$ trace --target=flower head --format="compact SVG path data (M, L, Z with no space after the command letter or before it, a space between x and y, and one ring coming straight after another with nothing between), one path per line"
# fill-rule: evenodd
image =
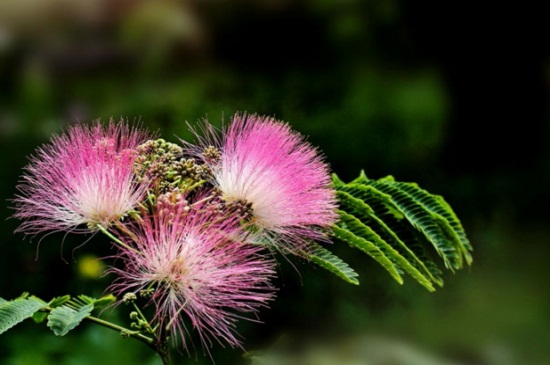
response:
M116 123L112 120L105 126L98 121L90 125L76 125L69 128L66 134L53 137L50 144L41 147L26 168L22 183L18 187L20 194L15 198L16 210L15 217L24 220L18 231L33 234L49 231L71 231L86 223L92 231L96 225L108 226L122 217L142 199L147 189L147 181L138 182L133 173L134 161L136 157L135 148L149 137L146 132L130 127L123 121Z
M185 336L187 330L184 323L186 317L198 334L203 345L206 349L212 345L212 340L238 347L240 343L234 331L235 322L245 312L255 312L273 296L273 288L268 284L274 273L273 262L260 254L258 247L242 243L246 237L237 219L223 216L201 203L190 204L177 190L160 196L154 214L145 215L138 223L128 226L132 239L128 244L129 249L122 251L118 256L124 263L124 269L111 268L118 277L111 288L116 293L137 292L150 289L154 290L151 300L156 308L155 320L163 327L180 334L184 347L187 347ZM129 235L121 235L122 240Z
M281 244L293 251L304 249L308 240L326 239L325 230L336 221L336 205L334 191L331 186L328 166L323 161L318 152L287 124L269 117L235 114L231 123L224 131L220 144L211 126L207 125L203 128L207 133L207 137L199 137L199 143L203 146L187 148L204 159L202 160L211 167L213 184L220 190L224 200L229 203L237 202L251 206L251 220L260 232L261 240L277 245ZM218 156L211 152L213 147L218 147L222 153Z

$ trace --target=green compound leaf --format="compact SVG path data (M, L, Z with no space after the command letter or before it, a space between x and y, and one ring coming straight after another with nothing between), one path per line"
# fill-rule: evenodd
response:
M408 222L425 235L426 239L431 243L444 262L446 267L452 269L458 269L462 267L462 255L457 250L455 242L449 238L448 230L453 231L444 218L437 214L430 211L408 194L400 189L394 184L389 183L385 181L371 183L372 187L391 196L391 200L403 213Z
M412 266L402 262L400 258L396 256L396 260L401 261L404 270L414 277L429 290L432 290L432 284L426 282L424 276L428 275L430 280L442 287L441 272L427 254L424 245L425 238L411 225L407 221L396 205L391 200L391 196L383 193L370 186L357 183L351 183L342 187L337 193L342 209L354 215L365 224L370 226L374 230L390 245L400 253Z
M331 179L332 179L332 183L336 186L342 186L346 184L335 174L332 174Z
M36 311L32 316L34 322L38 324L43 322L48 317L49 313L45 311Z
M429 194L428 192L420 188L417 184L413 183L396 182L395 185L424 205L424 207L432 212L437 214L444 218L448 223L452 230L453 239L458 238L457 246L464 256L469 266L472 262L472 257L470 253L473 249L466 235L463 227L460 221L448 203L444 199L442 196Z
M380 237L369 227L365 225L359 220L353 216L342 211L340 211L340 220L337 226L333 227L334 236L339 239L346 242L351 246L361 250L370 256L383 266L398 283L402 284L403 280L398 269L394 263L389 259L384 250L379 247L382 243ZM373 241L376 241L376 245Z
M63 336L80 324L80 322L90 314L94 307L93 304L86 304L76 309L74 309L66 305L53 309L48 317L48 322L47 326L58 336Z
M397 267L409 274L430 291L435 290L432 284L433 276L425 264L399 237L383 220L378 217L373 209L363 201L343 191L339 191L338 196L342 206L351 213L364 224L368 225L376 235L373 241Z
M85 295L78 295L78 296L69 300L66 305L73 308L77 310L86 305L91 305L93 306L96 300L96 299L93 298Z
M24 296L11 301L7 301L3 299L0 302L0 335L24 320L33 316L33 314L46 306L48 304L33 296L27 298L27 294L22 295Z
M117 299L112 295L107 295L99 299L97 299L84 295L79 295L76 297L71 297L67 294L66 296L55 298L50 302L49 308L53 308L47 317L48 321L47 326L58 336L63 336L80 324L81 321L91 314L94 309L102 308L113 303ZM37 320L43 320L42 316L34 319Z
M59 307L67 302L71 299L70 295L65 295L65 296L53 298L48 304L48 307L53 308Z
M307 254L307 258L312 262L322 267L336 275L345 281L358 286L359 282L357 279L358 274L347 264L327 249L317 244L314 244L312 250Z
M403 282L402 274L407 273L430 291L435 290L434 284L442 287L443 283L441 272L429 253L430 249L442 259L446 268L452 271L462 268L466 262L469 266L472 261L472 247L458 218L448 203L440 196L431 194L414 183L398 182L391 176L376 180L370 180L363 171L358 178L349 183L345 183L333 174L332 181L337 193L340 209L340 220L333 229L334 236L352 246L360 249L372 257L388 271L399 283Z
M94 305L94 309L100 309L108 306L112 304L116 301L116 297L111 294L107 294L109 295L104 296L101 298L94 300L93 305Z

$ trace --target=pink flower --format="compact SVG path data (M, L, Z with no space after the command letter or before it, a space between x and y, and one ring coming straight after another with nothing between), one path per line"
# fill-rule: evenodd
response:
M211 124L206 124L203 128L207 135L199 138L200 147L188 147L187 149L202 157L203 161L211 167L214 183L221 191L225 202L239 202L252 205L252 221L260 232L260 240L277 246L282 245L292 251L305 249L309 240L326 239L326 230L337 219L335 194L331 185L328 166L323 161L318 152L287 124L269 117L255 115L237 114L233 118L231 124L225 129L220 144ZM220 148L221 156L213 158L209 144Z
M274 265L272 261L260 255L258 247L244 244L245 234L236 219L221 216L200 202L191 207L182 195L175 191L159 197L155 214L145 215L141 221L128 227L130 235L121 235L121 239L132 236L132 241L126 243L130 249L122 250L118 256L124 263L124 269L113 268L109 271L119 275L110 289L117 294L153 289L151 301L157 310L154 319L160 324L160 328L169 328L175 338L176 332L180 335L184 348L188 348L185 337L187 330L184 324L185 317L189 318L193 328L197 331L201 341L206 350L212 345L213 339L221 343L225 342L233 346L241 345L234 332L236 319L243 318L239 312L255 312L273 296L273 288L268 284L274 273Z
M76 125L69 128L66 134L53 137L50 144L41 147L26 168L22 183L18 187L20 194L15 198L16 210L15 217L24 220L18 230L30 234L36 234L47 231L78 231L81 225L86 224L89 231L93 230L97 225L108 226L122 217L136 206L142 199L147 189L147 183L137 181L133 173L133 166L136 155L134 149L148 137L146 132L130 127L122 120L115 124L112 119L105 127L97 121L91 125Z

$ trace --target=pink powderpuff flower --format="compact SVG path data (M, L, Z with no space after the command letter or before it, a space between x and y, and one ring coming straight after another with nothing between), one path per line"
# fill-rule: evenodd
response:
M274 262L259 253L260 248L243 243L246 237L236 217L223 217L200 202L191 207L181 193L173 192L159 196L156 213L144 215L143 219L127 227L131 234L120 235L121 240L126 240L127 249L122 249L117 256L124 264L124 269L112 267L110 271L118 276L109 290L121 297L124 293L153 290L150 301L156 308L154 321L174 334L179 334L184 348L188 348L186 338L187 329L184 323L187 317L196 331L205 350L212 346L214 340L221 344L228 343L233 347L241 344L235 333L235 322L246 312L256 313L260 307L273 297L273 289L268 282L274 275Z
M84 231L93 230L99 225L106 227L118 220L135 207L143 198L148 186L146 182L137 182L133 172L133 167L136 156L135 148L149 137L147 132L131 127L122 120L117 123L112 120L105 127L97 121L90 125L75 125L70 127L66 134L53 137L50 144L42 146L31 159L18 189L20 193L14 200L16 212L13 217L25 220L16 231L32 234L36 234L48 231ZM87 224L87 229L78 228L83 224Z
M262 241L277 247L281 244L285 249L296 253L307 248L307 243L311 240L327 240L326 231L337 219L335 193L331 185L329 168L317 151L286 123L271 118L256 115L236 114L228 127L224 129L221 141L210 124L206 123L202 128L206 136L198 136L200 147L187 145L187 150L199 156L212 170L214 185L219 188L226 202L239 202L252 205L252 221L260 232L258 241ZM221 156L217 159L212 159L210 145L220 148Z

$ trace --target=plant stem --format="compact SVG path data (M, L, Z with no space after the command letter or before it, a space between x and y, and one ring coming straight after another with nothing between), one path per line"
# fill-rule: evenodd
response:
M115 225L117 228L118 229L129 237L136 242L138 241L138 237L125 226L122 222L116 220Z
M159 340L154 330L144 316L140 309L134 303L134 307L138 313L142 320L146 321L148 325L146 329L156 338L154 339L144 335L138 331L132 331L128 329L110 322L91 316L84 317L88 320L110 329L114 330L129 337L132 337L146 344L159 355L164 365L172 365L168 336L162 336ZM110 233L106 228L99 224L96 227L103 233L117 244L124 248L141 255L141 252L129 246ZM118 228L125 233L129 233L123 225L117 225Z
M169 342L167 338L160 341L155 342L152 338L148 337L137 331L131 331L123 327L118 325L98 318L93 316L87 316L86 319L102 326L116 331L120 333L124 333L131 337L136 339L146 344L150 348L158 354L162 361L163 365L172 365L170 350L169 346Z
M126 328L104 320L98 318L93 316L87 316L86 319L93 322L110 329L114 330L118 332L127 334L129 336L137 339L145 343L151 348L157 352L156 346L154 344L154 340L136 331L131 331Z
M147 319L143 314L139 307L134 303L136 302L132 302L133 307L141 318L141 320L145 321L147 324L147 331L153 335L155 339L157 338L156 334L151 326L149 321Z
M163 363L163 365L170 365L172 364L170 351L168 338L163 340L164 341L159 342L159 343L156 350L159 355L160 356Z
M100 231L110 238L116 243L122 247L129 250L134 252L138 254L142 254L141 252L127 245L110 233L106 228L99 224L98 223L97 227Z

